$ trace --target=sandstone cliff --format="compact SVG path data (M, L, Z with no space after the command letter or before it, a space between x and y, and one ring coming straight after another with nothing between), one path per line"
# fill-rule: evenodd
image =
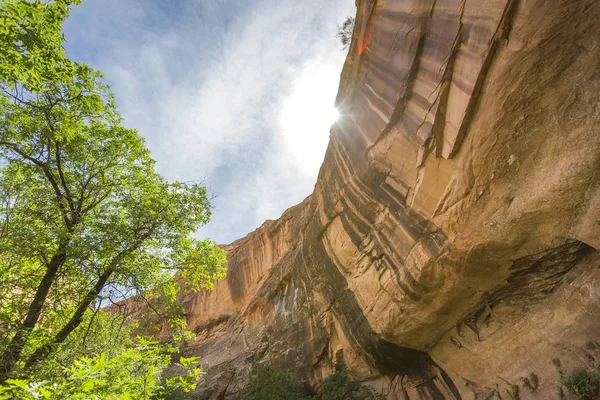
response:
M331 372L333 359L344 358L353 376L389 393L388 399L484 399L496 386L502 392L533 371L540 377L540 387L535 395L522 391L521 398L556 398L558 375L550 360L560 358L565 371L600 355L585 344L600 338L600 225L600 155L600 2L593 0L358 0L354 38L342 73L337 103L344 117L332 127L330 143L313 194L275 221L268 221L254 232L228 246L229 273L213 292L181 295L189 323L199 338L188 346L185 353L198 355L209 370L196 394L205 398L235 399L252 363L268 358L314 388Z

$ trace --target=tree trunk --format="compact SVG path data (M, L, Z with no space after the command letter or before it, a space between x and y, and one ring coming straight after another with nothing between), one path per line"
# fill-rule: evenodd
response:
M67 324L60 330L52 341L52 342L38 348L28 359L25 365L25 370L28 370L53 351L53 348L64 341L82 322L85 312L100 293L104 287L108 279L113 273L113 269L109 269L103 273L92 289L88 292L79 305L77 309Z
M37 324L50 289L60 268L66 260L66 244L61 244L58 249L56 254L52 257L49 263L44 276L36 291L34 298L29 307L26 317L22 323L18 328L12 339L0 358L0 384L4 383L21 357L24 348L28 342L29 338L29 334Z

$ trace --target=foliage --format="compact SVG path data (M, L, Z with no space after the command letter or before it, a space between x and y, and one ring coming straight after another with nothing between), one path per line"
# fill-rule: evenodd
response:
M312 397L304 395L292 376L280 370L269 364L264 365L258 364L251 369L251 378L246 388L242 391L241 400L310 400Z
M211 318L205 323L197 325L194 328L194 332L198 334L199 333L203 331L209 331L215 327L221 324L230 320L232 316L233 315L227 314L221 314L216 318Z
M563 372L561 362L559 358L553 358L552 361L553 365L554 365L561 376L563 376Z
M531 372L529 376L529 377L523 379L523 386L533 392L537 391L537 390L539 386L539 379L537 375L535 373Z
M43 360L29 371L33 380L58 382L66 377L65 368L75 364L78 360L98 354L103 354L107 358L117 357L128 348L136 346L134 331L138 325L129 322L126 316L102 310L92 313L86 313L84 320L80 326L71 335ZM31 342L37 339L32 337Z
M553 358L552 361L553 365L555 365L555 367L560 368L561 368L561 362L559 358Z
M34 91L43 91L47 83L65 80L73 75L74 65L65 55L63 45L64 37L62 31L62 24L69 13L69 7L73 4L79 4L80 0L41 1L5 0L0 5L0 76L3 81L21 82Z
M263 365L259 364L252 367L251 374L251 378L248 384L241 394L241 400L314 400L318 399L327 400L382 400L386 398L383 394L376 393L373 388L362 385L357 381L351 380L348 376L347 369L344 363L342 362L335 365L335 372L325 379L323 384L321 396L315 397L306 395L296 382L292 376L278 369L270 364Z
M335 366L335 372L324 381L322 388L322 400L370 400L385 399L384 395L376 393L373 388L362 385L357 381L351 380L348 376L347 368L343 362L338 362Z
M124 127L113 97L99 73L86 65L69 60L63 49L62 24L76 0L35 1L6 0L0 3L0 286L0 382L6 395L20 389L22 397L66 398L81 388L104 398L139 397L138 393L160 393L171 385L190 390L187 380L163 380L163 373L172 350L140 339L137 343L128 342L130 331L124 317L103 312L102 307L132 295L158 314L161 322L174 330L176 341L184 340L186 327L176 297L181 285L190 290L211 289L214 281L224 275L225 253L210 240L198 241L190 235L210 218L211 208L205 188L196 183L168 182L155 171L154 162L142 138L135 130ZM199 372L183 357L184 368L193 379Z
M0 388L0 398L39 399L88 399L92 398L113 399L145 399L156 393L168 393L175 388L181 388L188 391L194 387L200 373L199 368L188 368L186 375L161 381L162 371L171 363L171 353L177 350L161 345L151 340L139 338L136 346L124 349L115 356L110 356L105 352L97 354L90 358L84 357L76 361L68 368L64 368L65 378L56 383L51 381L43 381L32 383L22 379L8 379L5 386ZM192 358L180 358L181 367L189 367L198 360Z
M495 389L491 389L483 398L485 400L491 400L492 398L496 398L502 400L502 396L501 395L497 383Z
M512 384L511 386L510 384L511 390L507 390L507 394L510 396L511 400L519 400L520 398L519 386L517 385Z
M352 40L353 33L355 21L354 17L348 16L344 22L340 26L338 23L336 31L336 36L340 41L342 45L342 49L347 49L349 46Z
M597 399L600 394L600 371L592 371L582 368L577 368L569 375L564 376L561 382L570 392L576 395L583 400L592 400Z

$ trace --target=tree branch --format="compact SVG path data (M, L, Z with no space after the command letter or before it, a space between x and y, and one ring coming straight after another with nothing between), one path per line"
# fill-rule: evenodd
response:
M55 141L56 152L55 157L60 180L63 188L65 192L67 201L72 214L71 217L71 221L75 224L79 218L79 211L76 207L71 193L66 182L62 168L61 157L60 158L61 147L59 142Z
M57 333L52 342L37 348L31 356L30 356L25 364L25 370L29 369L38 363L52 351L54 346L62 343L81 323L86 310L87 310L92 302L100 293L107 281L114 271L113 269L107 269L100 277L92 289L86 294L71 318L63 328Z
M69 230L72 229L72 223L65 205L63 201L64 197L56 180L47 164L23 152L16 143L0 141L0 145L6 146L12 149L16 153L25 159L31 162L40 168L51 185L55 193L56 199L63 216L64 221L66 226Z
M36 291L34 298L29 307L25 320L21 323L12 339L0 358L0 384L4 383L20 358L23 350L29 339L28 336L37 323L41 314L43 306L46 300L51 287L56 277L57 272L65 261L67 257L66 253L67 243L61 243L56 254L52 257L45 274Z

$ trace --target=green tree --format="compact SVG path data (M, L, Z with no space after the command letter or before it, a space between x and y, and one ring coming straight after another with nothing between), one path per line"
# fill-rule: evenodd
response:
M52 358L62 359L56 354L77 339L84 340L103 318L95 318L102 306L123 298L123 293L165 303L164 314L172 328L185 329L180 308L174 300L181 284L190 289L212 288L213 281L224 275L225 253L212 242L193 239L190 235L210 218L210 204L204 187L195 183L167 182L155 171L154 162L141 137L135 130L124 127L113 98L99 73L86 65L69 60L63 49L62 23L68 15L70 5L79 2L66 0L47 1L6 0L0 4L0 285L0 383L23 383L15 378L29 376ZM63 360L61 375L67 378L81 369L95 370L100 365L116 371L101 348L88 358ZM132 361L135 348L120 347L115 362L119 365ZM164 365L155 361L160 370Z
M251 378L246 388L242 391L241 400L310 400L314 398L302 393L301 389L296 383L293 377L269 364L264 365L260 364L255 364L251 371Z
M373 388L360 384L360 382L353 380L349 378L346 365L342 362L335 363L335 372L324 380L322 388L322 400L372 400L385 399L384 395L376 393Z

